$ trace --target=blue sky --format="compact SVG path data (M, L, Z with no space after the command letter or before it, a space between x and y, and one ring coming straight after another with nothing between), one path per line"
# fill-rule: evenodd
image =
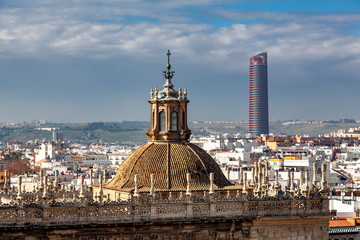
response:
M269 75L269 108L271 120L300 119L306 120L319 119L360 118L358 109L360 82L360 1L321 0L253 1L189 1L104 0L100 1L74 0L53 1L49 0L0 0L0 115L0 122L15 122L45 119L55 122L84 122L101 121L148 120L149 108L148 100L150 88L163 85L164 81L162 74L167 60L166 53L169 48L172 52L172 66L176 72L173 80L175 87L187 86L191 102L189 106L190 120L222 120L237 121L248 120L248 58L263 51L268 52Z

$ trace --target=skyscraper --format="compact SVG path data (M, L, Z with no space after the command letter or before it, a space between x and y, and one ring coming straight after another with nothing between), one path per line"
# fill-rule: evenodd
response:
M267 63L267 53L265 52L254 56L250 58L249 71L249 115L248 132L254 135L267 134L269 133L268 110L268 86Z

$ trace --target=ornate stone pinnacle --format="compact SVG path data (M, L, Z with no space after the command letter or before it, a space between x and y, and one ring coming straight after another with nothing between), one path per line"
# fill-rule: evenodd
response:
M316 167L316 163L314 161L313 166L313 183L314 187L317 186L317 182L316 169L317 171Z
M305 176L305 187L303 188L303 192L302 190L304 196L308 197L310 193L309 190L310 192L310 186L309 175L309 171L306 171Z
M45 199L47 199L48 198L47 193L47 189L48 177L46 174L43 178L44 186L42 198Z
M170 89L168 87L166 92L167 96L166 99L170 99Z
M322 173L321 188L321 192L326 193L328 190L327 181L326 174L327 170L327 166L326 163L323 163L322 166Z
M293 195L295 193L294 180L294 173L293 170L290 174L290 193Z
M152 87L150 92L151 100L155 99L154 98L154 92Z
M255 180L256 174L256 167L252 167L251 171L252 173L252 185L255 186L255 184L256 178Z
M190 173L187 173L187 177L186 175L187 179L187 185L186 194L187 196L191 196L191 192L190 183L191 177Z
M210 187L209 192L210 196L212 194L214 194L213 184L214 182L214 173L210 173Z
M93 179L93 169L90 169L89 176L90 174L90 189L92 189Z
M107 170L106 167L103 171L104 177L104 182L108 181L107 180Z
M134 179L135 188L134 189L134 197L139 197L140 195L139 196L138 185L138 174L135 174Z
M240 184L243 184L244 182L244 177L243 172L244 174L242 166L240 169Z
M243 194L247 195L248 194L247 189L247 174L245 171L244 175L244 179L243 188L242 190Z
M7 193L10 187L9 185L8 178L8 170L5 170L4 173L4 178L5 176L4 182L5 180L4 185L5 193Z
M277 195L279 188L279 182L278 179L279 181L278 177L279 179L278 174L279 174L278 171L277 169L275 172L275 187L274 185L276 192Z
M150 176L151 185L150 194L151 196L155 196L155 188L154 186L155 182L154 184L155 180L155 176L156 175L152 174Z
M55 172L54 187L57 192L60 188L59 181L59 170L56 170Z
M81 185L79 197L80 197L83 202L84 197L85 197L84 193L85 193L84 176L85 175L81 175L80 180L81 178Z
M16 199L20 201L22 200L22 194L21 190L22 182L22 178L20 175L18 178L18 191L17 198Z
M39 179L40 181L38 189L41 191L42 191L44 187L43 182L43 170L40 170L39 176L40 174L39 178L41 179Z
M157 87L155 87L155 100L159 99L158 98L158 92L159 92Z

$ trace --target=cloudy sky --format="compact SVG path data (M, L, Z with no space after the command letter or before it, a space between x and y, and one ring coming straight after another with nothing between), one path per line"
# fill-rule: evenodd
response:
M360 118L360 0L289 0L273 1L179 0L175 1L163 0L146 1L142 0L0 0L0 122L16 122L44 119L55 122L85 122L100 121L149 120L149 90L155 86L162 87L164 80L162 74L167 61L166 53L169 48L172 52L171 61L175 75L173 81L174 85L188 88L190 120L224 120L235 121L248 120L248 62L250 57L264 51L268 52L269 76L269 108L271 120L300 119L304 120L319 119Z

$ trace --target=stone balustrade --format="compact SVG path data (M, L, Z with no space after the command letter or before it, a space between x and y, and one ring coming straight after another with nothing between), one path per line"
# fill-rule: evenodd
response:
M182 201L176 200L138 202L134 200L129 201L96 203L84 206L81 202L68 202L52 204L37 204L24 205L12 203L0 205L0 228L9 226L40 225L45 226L70 224L77 225L94 223L98 224L153 221L160 221L204 219L220 219L218 218L235 219L244 218L257 219L269 216L321 216L329 214L328 199L286 199L250 200L232 198L232 199L223 198L215 199L186 199Z

